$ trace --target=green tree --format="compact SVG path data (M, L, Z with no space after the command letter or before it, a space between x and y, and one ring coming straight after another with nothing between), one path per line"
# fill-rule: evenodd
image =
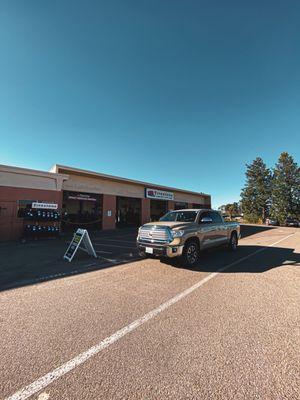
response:
M246 183L241 193L241 205L244 217L248 222L256 223L265 220L268 215L270 205L271 185L272 178L270 170L259 156L250 164L246 164L247 169L246 172Z
M239 204L236 202L232 203L230 203L225 206L225 210L226 212L230 217L231 220L233 216L235 216L239 215Z
M286 152L282 152L273 171L273 177L271 201L271 213L272 217L276 218L280 223L284 223L285 219L290 216L293 217L299 217L300 213L300 169L294 160L293 157Z

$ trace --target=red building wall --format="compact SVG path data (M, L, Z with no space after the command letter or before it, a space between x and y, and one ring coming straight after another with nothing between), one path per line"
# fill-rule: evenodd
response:
M175 202L171 200L169 200L168 203L168 210L174 210L175 206Z
M108 229L115 229L116 225L116 196L112 195L108 195L104 194L103 197L103 221L102 226L103 230ZM107 214L109 213L110 215Z
M143 198L142 201L142 219L141 223L144 224L150 222L150 199L148 198Z
M0 186L0 240L11 240L20 238L23 231L23 219L17 217L18 207L18 200L35 200L47 202L53 202L57 203L60 210L62 203L62 191L46 190L19 188Z

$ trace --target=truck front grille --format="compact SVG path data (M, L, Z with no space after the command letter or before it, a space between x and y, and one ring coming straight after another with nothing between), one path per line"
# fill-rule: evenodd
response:
M169 228L168 227L164 227L152 225L148 225L150 226L145 226L139 229L139 241L150 243L168 243L173 240L172 239L171 232Z

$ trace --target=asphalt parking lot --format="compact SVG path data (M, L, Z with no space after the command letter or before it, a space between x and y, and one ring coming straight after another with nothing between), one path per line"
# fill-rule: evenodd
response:
M135 249L136 230L101 232L91 237L100 258L95 260L82 253L71 264L62 260L68 239L22 244L1 244L0 249L0 311L1 346L0 351L0 398L14 400L27 399L228 399L300 399L300 378L300 228L264 227L242 226L242 237L238 251L233 254L224 248L203 252L199 263L193 271L182 267L179 262L165 263L154 259L140 260Z
M93 245L98 256L97 260L78 250L72 262L63 260L63 256L70 242L72 235L58 239L46 239L37 241L31 240L24 244L17 242L8 242L0 244L0 290L8 289L25 285L82 273L109 267L117 264L126 263L138 259L138 253L136 247L136 240L137 230L132 228L115 231L106 231L94 232L90 234Z

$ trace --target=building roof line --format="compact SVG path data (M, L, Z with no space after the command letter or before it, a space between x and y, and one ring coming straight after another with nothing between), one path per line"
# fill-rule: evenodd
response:
M162 190L179 192L188 194L199 195L210 198L211 197L209 194L187 190L175 188L157 184L130 179L112 175L106 174L101 173L93 171L71 167L59 164L55 164L49 171L58 173L60 169L64 171L77 174L99 177L106 179L114 180L120 182L131 183L143 186L147 186L151 188L154 188Z
M55 178L55 175L64 179L68 179L68 175L62 173L58 173L54 171L46 171L28 168L0 164L0 171L4 172L17 173L25 175L29 174L37 176L42 176L51 178Z

